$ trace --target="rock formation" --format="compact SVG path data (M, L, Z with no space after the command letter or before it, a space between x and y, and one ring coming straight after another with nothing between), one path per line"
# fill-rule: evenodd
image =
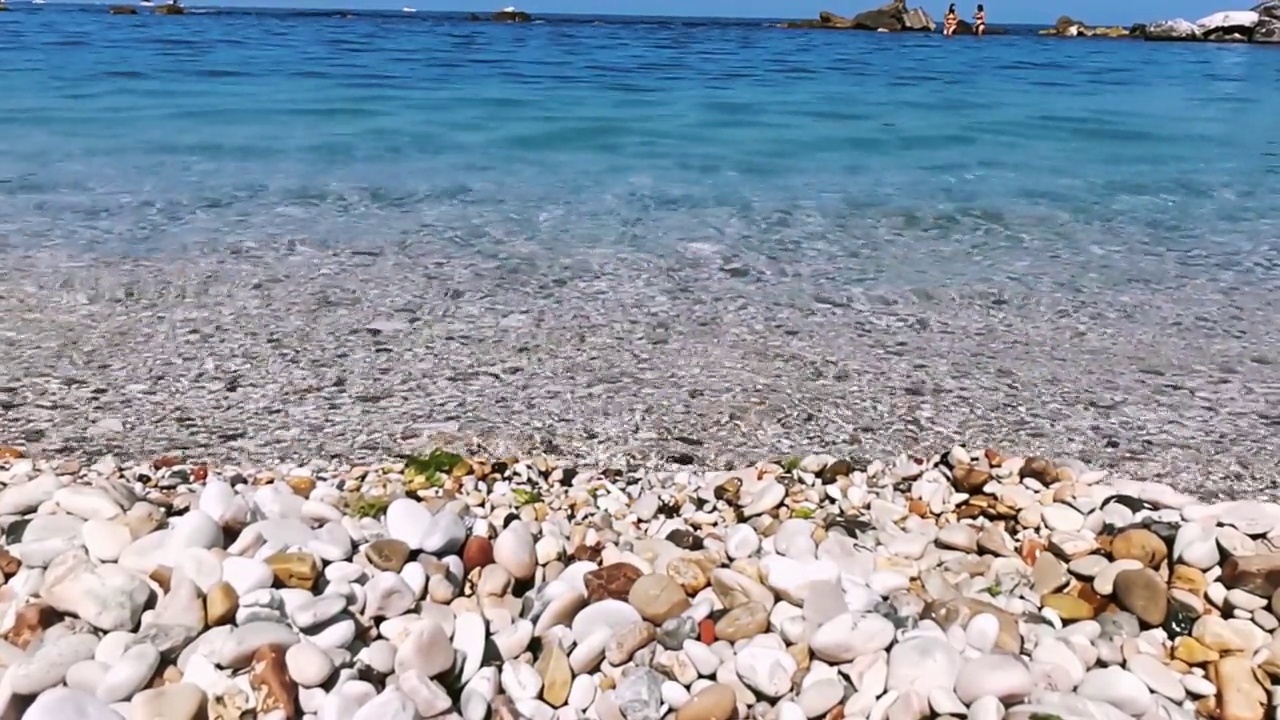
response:
M1069 16L1060 16L1053 27L1038 31L1041 35L1061 37L1108 37L1112 38L1131 37L1142 37L1141 26L1134 26L1128 29L1118 26L1111 26L1091 27L1080 21L1074 19Z
M835 29L850 29L889 32L910 31L933 32L937 26L935 22L923 8L908 8L905 0L892 0L888 5L859 13L850 19L827 11L820 12L818 20L797 21L784 23L783 27L794 28Z
M1280 0L1265 0L1249 10L1222 11L1209 15L1193 23L1181 18L1152 23L1146 26L1143 36L1146 40L1161 41L1190 41L1280 43Z
M517 23L532 22L533 16L526 12L510 9L495 12L486 17L478 14L472 13L467 16L470 21L483 21Z
M108 9L110 14L117 15L134 15L138 14L137 9L132 6L124 6L119 5L115 6L110 6Z

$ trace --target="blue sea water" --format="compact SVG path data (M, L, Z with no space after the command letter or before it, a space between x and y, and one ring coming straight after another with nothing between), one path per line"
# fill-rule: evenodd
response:
M473 251L662 254L707 246L735 248L786 261L791 268L840 262L852 284L935 271L940 279L999 273L1024 281L1111 286L1136 283L1273 281L1280 266L1280 51L1253 46L1041 38L1025 27L1006 37L972 38L783 30L759 20L559 18L528 25L473 23L459 15L209 10L181 17L109 16L104 7L17 4L0 18L0 242L14 248L52 244L95 252L214 251L233 244L434 244Z

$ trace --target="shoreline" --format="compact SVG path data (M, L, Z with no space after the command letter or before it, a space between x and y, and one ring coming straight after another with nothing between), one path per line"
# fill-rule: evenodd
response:
M1017 282L956 280L840 289L841 262L786 279L741 250L719 259L699 247L656 263L648 254L486 257L469 247L432 246L415 251L305 251L159 259L27 254L21 271L0 272L0 310L10 348L0 379L0 442L51 455L112 453L139 458L180 451L198 460L268 462L287 457L394 457L420 446L447 445L499 456L534 452L605 464L724 467L757 458L807 454L818 449L854 456L924 454L964 441L1076 459L1136 479L1160 478L1207 498L1275 493L1280 465L1273 434L1274 344L1280 328L1265 321L1266 295L1173 281L1116 291L1056 284L1071 273L1062 267L1020 267Z

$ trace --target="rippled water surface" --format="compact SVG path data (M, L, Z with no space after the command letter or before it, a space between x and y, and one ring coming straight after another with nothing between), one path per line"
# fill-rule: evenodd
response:
M1208 279L1217 282L1272 279L1280 263L1276 244L1279 186L1280 53L1257 47L1049 39L1028 34L980 39L781 30L762 21L715 21L558 19L530 25L496 25L437 15L221 12L174 17L106 15L105 9L22 5L0 17L0 242L143 252L218 247L225 243L433 243L474 252L583 252L748 251L789 263L840 264L851 282L951 279L962 270L1078 285Z

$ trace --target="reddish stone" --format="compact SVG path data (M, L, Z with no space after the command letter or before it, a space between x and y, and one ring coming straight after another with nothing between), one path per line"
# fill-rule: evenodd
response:
M703 644L710 645L716 641L715 626L715 622L709 618L705 618L699 622L698 631L699 629L699 639Z
M1020 476L1024 478L1031 478L1043 483L1053 483L1056 479L1056 468L1052 462L1044 457L1032 456L1025 460L1020 472Z
M170 468L183 464L183 460L180 456L174 455L164 455L154 459L152 463L154 470L160 470Z
M277 711L282 711L284 716L291 719L299 716L297 710L297 685L288 675L285 660L285 648L280 645L266 645L258 649L253 655L250 673L250 682L258 699L256 710L258 717Z
M208 466L202 464L194 467L191 474L191 477L194 482L202 483L206 481L208 476Z
M41 602L36 602L24 606L17 611L13 627L5 634L5 640L16 647L24 650L47 629L61 620L61 615L51 607Z
M4 548L0 548L0 572L6 578L12 577L22 566L21 561Z
M603 554L603 549L598 545L589 545L584 543L576 546L571 553L572 558L577 561L584 561L596 563L598 564Z
M463 548L461 557L464 564L465 571L469 573L477 568L482 568L494 562L492 542L487 537L479 536L471 536L467 540Z
M604 599L627 600L632 586L643 574L641 570L633 565L619 562L610 564L596 570L586 573L583 577L589 603L597 602Z
M1280 589L1280 553L1268 553L1242 557L1232 556L1223 563L1221 580L1228 589L1238 588L1261 597L1269 597Z
M11 446L0 446L0 460L5 460L20 459L25 456L23 451L19 448Z

